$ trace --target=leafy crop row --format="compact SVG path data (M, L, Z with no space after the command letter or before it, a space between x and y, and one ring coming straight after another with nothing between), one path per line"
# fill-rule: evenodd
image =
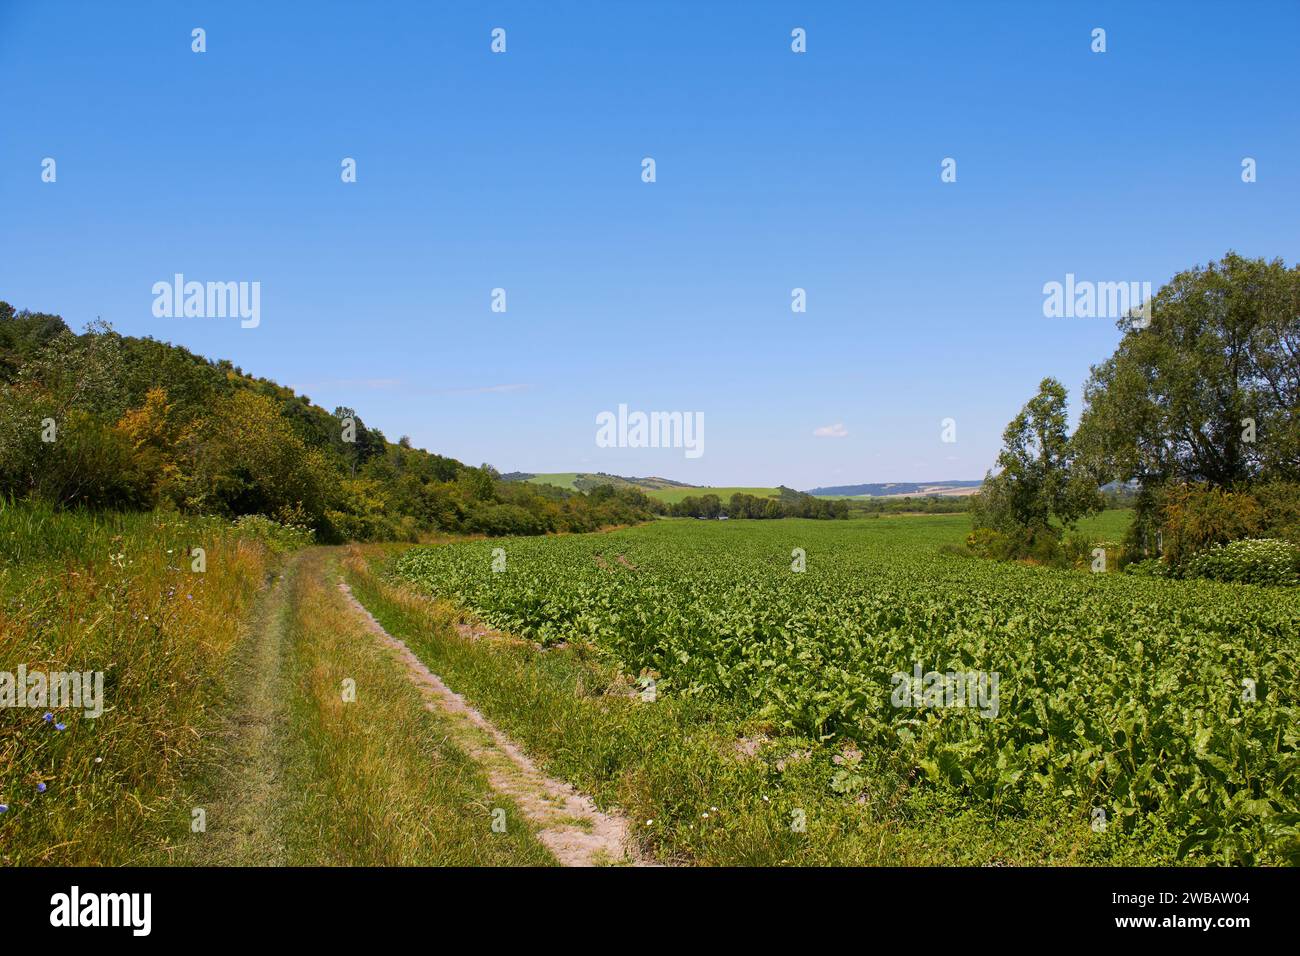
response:
M1076 801L1083 820L1101 807L1110 826L1130 827L1151 813L1181 838L1185 856L1228 862L1275 862L1300 860L1300 709L1300 595L1293 591L1120 575L1090 575L943 556L937 545L961 537L963 521L940 517L848 522L667 522L605 535L479 542L412 550L399 561L398 572L432 592L470 607L495 627L543 642L587 640L616 655L630 671L655 673L660 693L715 696L740 703L785 732L848 741L911 761L925 782L1015 811L1034 790ZM891 705L891 676L921 670L998 673L997 716L951 707L900 708ZM806 571L792 571L796 547L806 553Z

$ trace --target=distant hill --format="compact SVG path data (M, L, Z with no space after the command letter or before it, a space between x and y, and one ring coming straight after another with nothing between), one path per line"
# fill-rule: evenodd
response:
M818 497L944 497L968 495L977 491L981 484L981 480L962 481L908 482L876 483L821 487L810 490L808 494Z
M656 490L672 488L692 488L689 484L658 477L629 477L613 475L606 473L540 473L513 472L501 476L505 481L522 481L537 484L545 484L572 490L589 490L600 485L610 485L614 487L635 487L647 492Z
M638 488L651 497L672 504L689 496L716 495L726 503L735 492L764 498L786 497L800 493L781 487L735 486L718 487L693 485L660 477L628 477L599 472L536 473L512 472L501 476L504 480L548 485L572 491L588 491L600 485L610 485L616 488ZM979 489L982 481L899 482L819 487L804 493L816 497L947 497L968 495Z
M504 480L551 485L569 490L588 491L600 485L610 485L616 488L638 488L649 496L670 504L678 502L689 496L716 495L726 503L734 493L743 493L761 497L778 497L781 489L774 487L726 487L696 486L660 477L630 477L613 475L606 473L540 473L513 472L502 476Z

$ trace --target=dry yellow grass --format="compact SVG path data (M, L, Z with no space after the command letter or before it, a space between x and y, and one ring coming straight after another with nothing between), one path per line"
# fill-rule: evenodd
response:
M115 865L154 861L188 831L189 810L177 803L181 782L199 756L211 709L220 698L221 674L275 556L264 542L239 538L228 525L167 515L91 516L6 507L0 510L0 529L7 561L0 573L0 668L103 673L104 711L95 719L75 710L32 707L0 708L0 803L9 808L0 817L5 864ZM206 570L192 571L191 548L205 549Z

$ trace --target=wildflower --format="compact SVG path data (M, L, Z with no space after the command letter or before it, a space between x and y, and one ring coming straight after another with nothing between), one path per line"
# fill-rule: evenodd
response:
M43 793L47 790L47 785L43 782L38 783L36 788L38 793Z
M709 813L705 812L701 814L701 815L703 819L707 819L708 818L708 814Z
M9 808L7 804L0 804L0 813L4 813L8 811Z
M62 731L66 729L66 725L62 723L56 723L55 726L56 731Z
M53 716L52 712L46 711L43 716L43 721L47 723L51 722L53 720Z
M653 825L654 821L653 819L648 819L644 825L649 826Z
M94 762L98 764L102 762L103 758L97 756Z

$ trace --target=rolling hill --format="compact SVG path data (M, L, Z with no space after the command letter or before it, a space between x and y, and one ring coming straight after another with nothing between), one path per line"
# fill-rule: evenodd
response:
M743 493L761 497L778 497L781 489L774 487L754 487L730 486L724 487L696 486L659 477L629 477L612 475L605 473L539 473L513 472L502 476L504 480L550 485L570 490L585 491L603 484L619 488L627 487L640 489L649 496L670 504L681 501L684 497L714 494L725 502L735 493Z
M873 483L814 488L806 493L817 497L946 497L971 495L980 488L981 480L962 480L956 481Z
M764 498L781 496L781 487L751 486L697 486L660 477L630 477L599 473L568 472L564 473L541 473L513 472L502 476L504 480L548 485L574 491L586 491L603 484L619 488L638 488L653 498L672 504L689 496L716 495L725 502L734 494L741 493ZM836 498L928 497L952 497L969 495L977 491L982 482L978 479L952 481L869 483L815 488L804 493L817 497Z

